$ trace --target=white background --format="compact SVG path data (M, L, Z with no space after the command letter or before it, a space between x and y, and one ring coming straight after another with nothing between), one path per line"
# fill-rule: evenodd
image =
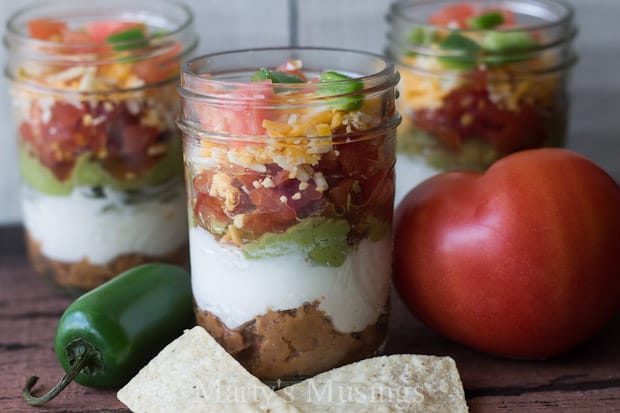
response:
M570 0L576 8L580 31L577 44L580 60L572 78L571 93L573 101L569 146L593 159L610 172L616 179L620 179L620 0ZM285 46L289 43L288 0L185 0L194 11L197 29L201 36L199 54L221 50L265 46ZM384 37L387 25L384 19L391 0L299 0L299 21L298 40L300 45L327 46L360 49L381 53L385 44ZM16 140L10 112L5 78L1 77L0 85L0 224L19 222L20 216L18 196L18 175L16 161ZM25 0L0 0L0 20L4 23L12 12L32 2ZM3 49L0 53L0 67L6 65L6 55ZM102 0L74 0L79 1L106 1Z

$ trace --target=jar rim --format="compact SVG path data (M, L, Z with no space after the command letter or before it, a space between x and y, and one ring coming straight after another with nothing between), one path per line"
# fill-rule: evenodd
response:
M529 78L536 76L544 77L547 76L554 76L560 73L568 71L576 65L579 59L577 55L573 54L561 63L551 67L538 70L520 71L514 71L510 73L510 79ZM456 70L452 70L440 71L442 72L428 70L413 66L400 60L397 60L397 64L404 67L409 71L419 73L428 76L442 77L447 76L466 76L467 71L463 73ZM490 79L504 79L505 75L488 72L487 75Z
M49 60L50 56L57 60L58 54L51 54L50 51L59 50L70 50L59 55L66 57L71 56L76 56L72 63L81 63L80 56L85 56L75 51L101 46L104 42L74 43L69 43L50 40L35 39L20 29L20 20L29 13L40 10L51 9L68 5L74 5L74 0L48 0L41 2L24 6L10 16L5 25L6 31L3 40L5 48L10 51L12 42L21 42L34 51L29 57L35 60ZM160 45L165 47L171 44L175 39L182 38L186 32L191 31L194 21L193 11L186 4L173 0L149 0L148 2L136 3L140 7L149 6L154 14L164 15L165 11L158 10L157 6L169 6L180 12L183 16L182 21L164 34L149 34L142 39L125 40L114 44L128 50L139 44L143 44L145 40L150 42L155 40ZM79 10L85 13L96 10L100 7L117 7L121 11L132 5L131 0L106 0L105 5L101 6L90 2L83 4ZM140 59L156 55L151 48L145 51L138 47L136 55L132 55L131 59ZM184 56L196 47L199 38L195 34L191 40L179 55ZM104 56L89 64L104 64L109 63L108 59ZM148 23L148 19L144 17L135 21ZM73 18L81 16L79 13L68 17ZM93 17L92 21L98 21Z
M563 15L558 19L540 23L510 28L501 29L502 32L507 32L530 31L551 29L572 23L574 18L575 12L574 7L564 0L505 0L499 3L520 4L532 7L536 6L543 7L547 9L551 7L559 7L563 9ZM424 27L436 29L446 29L446 27L429 23L429 22L404 13L405 8L413 8L433 4L442 4L449 5L457 2L460 0L398 0L391 6L390 17L396 17L406 22ZM458 33L478 33L490 31L487 29L471 29L449 29ZM483 2L486 0L478 0L477 1Z
M211 59L216 59L223 57L241 56L245 54L264 54L276 52L307 53L347 53L362 58L372 59L381 66L380 70L369 74L353 77L353 79L363 81L373 87L379 86L388 87L395 86L398 82L398 75L393 61L380 54L358 50L322 47L292 47L283 46L279 47L248 48L211 53L195 57L184 62L181 69L179 84L179 93L185 97L202 98L207 99L211 98L226 99L223 95L215 95L204 92L210 87L221 88L239 86L246 88L285 88L290 91L318 87L318 84L308 83L270 84L247 81L228 81L206 76L194 67ZM349 80L335 80L324 83L335 84L351 81ZM258 66L252 66L253 70L257 70ZM272 62L277 65L283 62ZM239 67L239 71L247 68ZM361 93L369 89L365 88ZM236 96L234 100L240 100ZM303 56L300 57L303 62ZM229 71L224 73L235 72Z
M470 55L467 51L453 50L444 50L423 46L411 45L394 37L392 33L388 33L387 37L391 44L385 48L385 54L402 65L409 66L401 60L402 53L394 52L400 49L425 57L434 58L457 58L466 57L475 58L475 55ZM490 58L495 56L506 57L516 56L517 57L522 55L535 57L536 54L552 51L574 41L578 33L577 28L573 28L566 36L548 44L534 47L523 50L508 52L491 52L485 51L484 56ZM552 66L547 66L541 69L535 70L519 70L515 75L523 74L525 76L552 73L570 68L577 62L578 58L574 51L571 48L570 54L566 55L557 63ZM445 73L451 73L455 70L446 70ZM527 60L532 57L528 57L521 60ZM419 71L431 72L431 71L421 70ZM477 57L484 57L480 55Z

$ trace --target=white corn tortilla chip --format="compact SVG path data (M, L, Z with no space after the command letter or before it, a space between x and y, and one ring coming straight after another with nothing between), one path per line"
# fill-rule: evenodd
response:
M153 359L125 386L117 394L118 399L135 413L169 413L173 412L194 413L225 412L230 413L255 412L268 413L297 413L298 410L249 373L231 356L201 327L193 327L167 346Z
M373 358L337 368L278 391L280 396L290 401L304 413L366 413L400 412L423 413L455 413L468 412L462 384L454 360L448 357L405 355L393 355Z

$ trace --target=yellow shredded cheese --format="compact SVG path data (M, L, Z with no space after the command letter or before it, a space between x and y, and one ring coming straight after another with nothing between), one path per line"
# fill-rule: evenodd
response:
M447 88L442 87L441 78L437 75L416 73L404 67L400 69L401 80L399 86L399 98L398 103L404 105L404 108L411 110L424 109L435 109L440 106L444 97L455 85L451 85ZM404 62L415 68L416 62L415 57L411 57Z
M401 81L399 85L400 98L397 102L399 106L399 110L404 113L422 109L434 110L439 108L446 95L467 81L465 77L458 73L442 72L435 59L410 57L406 57L402 59L408 66L417 67L421 64L430 73L415 72L404 67L400 68ZM522 104L537 105L550 105L557 90L559 79L553 76L546 76L542 77L520 75L515 77L510 68L488 68L489 80L487 84L491 100L496 104L503 108L514 111L519 111ZM537 60L523 62L533 69L542 64ZM466 124L468 119L463 119Z
M262 125L266 131L267 137L261 140L261 138L245 145L233 146L225 150L221 146L207 140L202 140L203 156L216 159L220 162L225 161L260 172L266 169L265 164L276 163L285 170L297 172L297 167L304 164L315 165L319 162L322 154L332 149L332 141L331 137L335 129L342 125L345 116L340 111L328 109L317 112L305 114L298 110L291 113L287 113L286 118L279 121L264 119Z

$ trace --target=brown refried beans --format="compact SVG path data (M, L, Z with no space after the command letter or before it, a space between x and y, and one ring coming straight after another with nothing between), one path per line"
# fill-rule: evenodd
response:
M368 326L362 332L350 333L343 333L336 331L330 319L319 307L318 302L305 304L297 309L281 311L270 311L233 330L226 327L219 318L211 313L195 308L197 324L203 327L230 353L253 374L263 379L276 379L284 377L300 377L313 375L334 367L343 365L374 355L385 340L387 328L387 315L380 317L376 323Z

